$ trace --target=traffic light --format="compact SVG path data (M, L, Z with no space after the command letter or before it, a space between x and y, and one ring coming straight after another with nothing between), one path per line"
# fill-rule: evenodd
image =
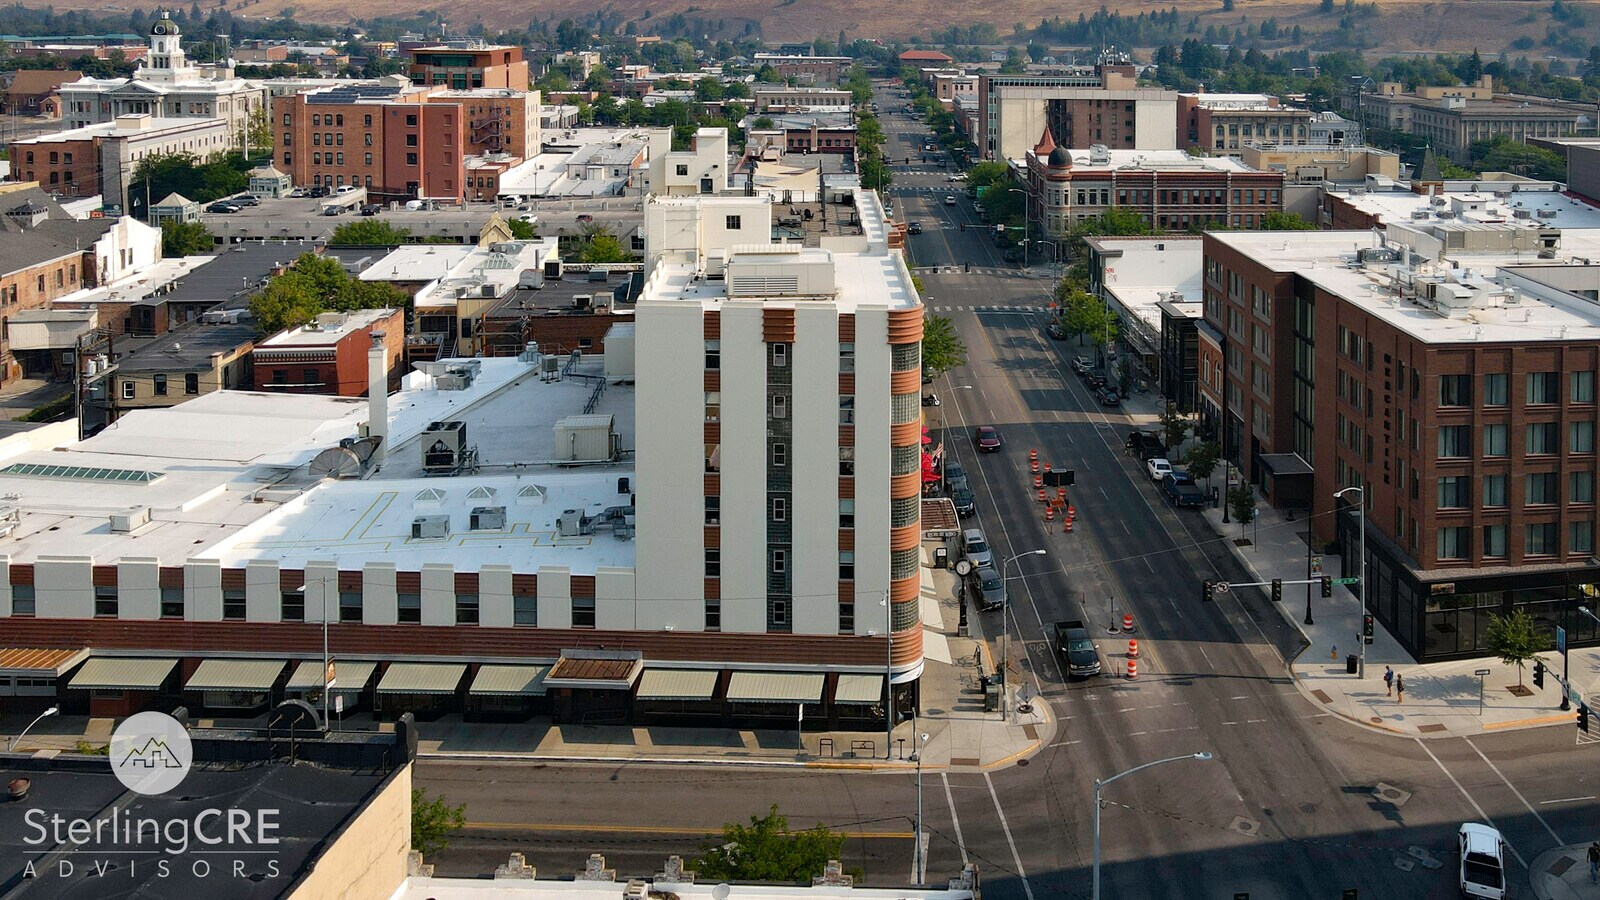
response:
M1370 645L1374 642L1375 630L1375 625L1374 616L1366 613L1363 617L1363 639L1365 643Z
M1271 582L1271 600L1276 603L1282 601L1282 580L1274 578Z
M1210 580L1204 580L1203 585L1202 601L1207 602L1212 600L1212 595L1214 586L1214 582Z
M1580 731L1587 733L1589 730L1589 709L1586 704L1580 704L1578 708L1577 725Z
M1542 660L1535 660L1533 675L1533 683L1536 688L1542 689L1544 685L1545 667Z
M1332 576L1324 576L1321 578L1320 591L1321 597L1328 598L1332 596Z
M1006 228L1004 224L995 224L995 232L997 237L1003 237L1005 234Z

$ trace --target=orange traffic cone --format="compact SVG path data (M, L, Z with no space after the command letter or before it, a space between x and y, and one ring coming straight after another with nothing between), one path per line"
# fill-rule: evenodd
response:
M1124 615L1122 629L1124 633L1132 633L1134 630L1134 617L1130 612Z
M1127 677L1129 680L1133 680L1137 678L1137 660L1133 658L1129 658L1127 664Z
M1069 518L1064 521L1064 526L1063 531L1070 534L1073 530L1073 519Z
M1045 520L1048 522L1053 522L1055 518L1055 507L1046 505L1046 515Z
M1138 643L1136 639L1129 639L1128 646L1127 655L1129 659L1135 659L1139 656L1138 647Z

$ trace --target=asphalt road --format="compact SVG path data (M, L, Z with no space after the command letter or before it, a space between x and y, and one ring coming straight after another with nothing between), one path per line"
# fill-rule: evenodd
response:
M1046 696L1061 725L1052 744L1025 766L986 775L933 773L924 781L931 881L939 881L970 860L979 863L990 899L1089 896L1093 781L1150 761L1207 750L1212 761L1183 760L1138 773L1105 789L1103 896L1131 898L1336 898L1353 887L1363 899L1455 897L1454 831L1461 821L1488 821L1503 831L1513 850L1511 897L1531 897L1525 864L1553 845L1592 841L1600 827L1595 747L1576 747L1569 726L1429 741L1372 732L1325 713L1295 689L1285 667L1302 640L1259 590L1243 589L1206 604L1199 597L1203 578L1249 581L1229 550L1195 514L1163 505L1136 461L1122 454L1127 416L1098 406L1065 364L1077 347L1044 339L1036 311L1048 281L1012 275L924 274L930 305L944 308L968 346L969 362L939 384L947 445L972 473L980 524L1004 556L1045 548L1009 568L1015 677ZM436 860L444 871L482 873L520 848L547 874L576 871L589 852L604 852L623 872L653 873L669 851L692 855L709 832L777 803L797 827L820 822L853 834L845 852L872 884L904 884L909 880L915 780L911 775L619 767L493 766L427 762L418 767L418 784L466 803L473 828ZM1111 676L1066 683L1044 632L1057 618L1084 618L1101 632L1111 618L1107 598L1136 616L1141 651L1137 681ZM1071 535L1046 526L1026 471L1029 447L1056 466L1074 468L1077 527ZM928 226L913 246L921 266L958 265L982 246ZM1003 452L975 458L968 433L974 424L995 424L1008 442ZM1108 670L1122 669L1126 637L1098 637ZM985 613L986 634L1001 633L1000 613Z

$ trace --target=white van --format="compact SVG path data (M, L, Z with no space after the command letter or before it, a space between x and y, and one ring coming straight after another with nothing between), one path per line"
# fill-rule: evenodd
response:
M1458 832L1459 848L1459 889L1463 897L1484 900L1504 900L1506 893L1505 853L1507 846L1501 834L1495 828L1475 823L1463 823Z

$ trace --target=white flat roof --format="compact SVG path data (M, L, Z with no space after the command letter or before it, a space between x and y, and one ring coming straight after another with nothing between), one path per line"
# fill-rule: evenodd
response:
M1432 343L1579 341L1600 339L1600 306L1588 303L1555 303L1524 293L1515 312L1506 311L1500 286L1494 280L1499 265L1514 263L1513 258L1461 255L1454 260L1417 262L1412 269L1415 275L1448 279L1469 297L1472 308L1452 318L1409 300L1396 298L1394 287L1396 264L1370 264L1356 269L1351 263L1356 247L1378 247L1377 237L1370 231L1316 232L1215 232L1213 237L1277 272L1295 272L1333 294L1422 341ZM1543 262L1524 255L1523 263Z
M1106 262L1103 285L1123 306L1142 320L1153 330L1159 332L1161 324L1161 312L1157 304L1170 298L1172 291L1182 294L1185 303L1202 301L1203 267L1203 239L1167 236L1157 238L1090 238L1100 248L1121 250L1122 256Z
M1444 207L1434 207L1429 196L1415 193L1405 188L1374 191L1361 189L1329 191L1351 206L1365 213L1378 215L1384 223L1410 222L1413 210L1452 209L1448 202L1453 198L1475 197L1485 202L1486 210L1466 212L1459 220L1486 222L1513 221L1517 209L1530 210L1533 221L1555 226L1563 230L1600 228L1600 210L1560 191L1517 189L1505 201L1496 197L1494 191L1512 191L1511 183L1479 182L1481 190L1470 192L1446 192L1440 195L1447 201ZM1554 218L1541 219L1536 215L1539 210L1555 210Z
M157 139L170 132L191 130L209 127L227 127L227 120L220 118L198 118L164 117L149 119L149 125L136 128L119 128L116 121L93 124L63 131L49 132L18 142L25 144L46 144L88 140L93 138L119 135L130 138Z
M1072 149L1072 170L1077 171L1109 171L1118 169L1137 168L1165 170L1184 169L1202 171L1207 170L1241 172L1257 172L1235 158L1224 156L1192 157L1184 150L1135 150L1113 149L1106 151L1107 162L1103 164L1091 164L1090 150L1085 149ZM1025 169L1026 159L1013 159L1012 164Z
M477 248L473 245L460 245L418 244L399 247L361 272L358 277L364 281L426 282L445 277L457 265L467 258Z
M331 346L353 333L369 329L382 320L398 311L393 308L359 310L345 313L343 319L333 327L320 327L316 324L302 326L279 333L257 343L256 348L314 347Z
M140 268L137 272L102 286L81 289L53 300L54 304L71 304L125 303L139 300L151 295L167 285L179 280L198 268L216 261L218 256L190 256L165 258Z

